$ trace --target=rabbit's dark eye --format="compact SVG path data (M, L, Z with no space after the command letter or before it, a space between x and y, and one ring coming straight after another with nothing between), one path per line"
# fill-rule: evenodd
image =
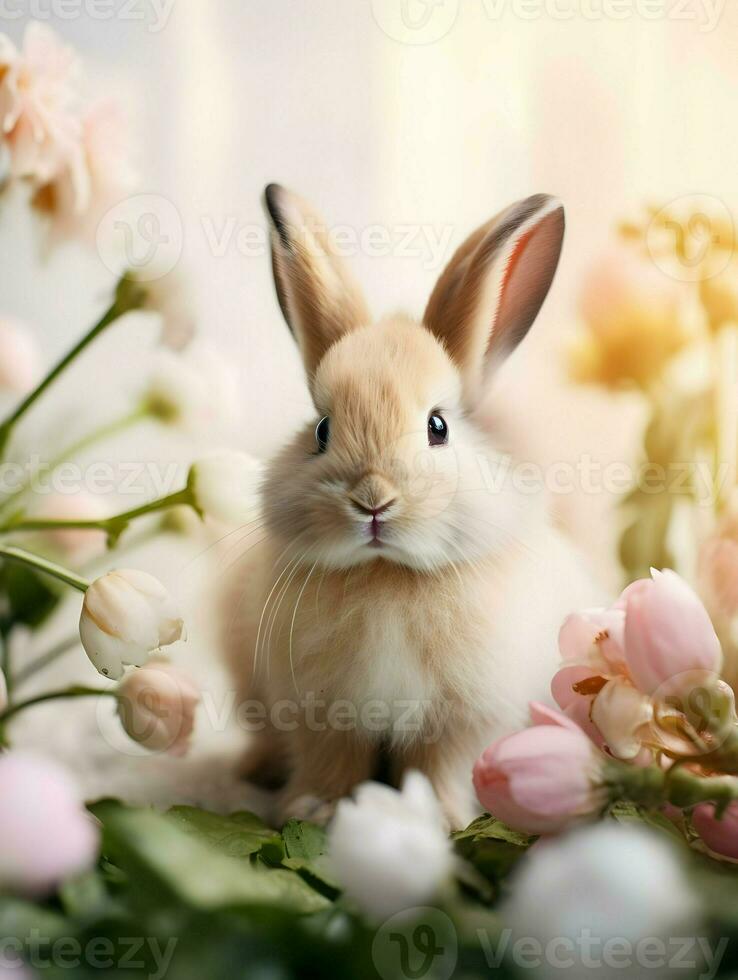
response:
M330 433L330 422L328 417L326 416L319 421L315 430L315 437L319 452L322 453L326 451Z
M430 446L436 446L445 444L448 440L448 425L442 416L437 413L432 413L428 420L428 441Z

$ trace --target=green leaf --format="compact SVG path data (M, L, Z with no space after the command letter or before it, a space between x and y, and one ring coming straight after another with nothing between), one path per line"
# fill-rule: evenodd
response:
M284 853L281 838L277 831L270 828L255 814L248 812L239 812L225 816L189 806L176 806L169 810L167 816L180 829L217 849L221 853L231 857L243 858L259 852L268 845L270 854L279 854L277 864Z
M327 841L325 829L311 822L298 820L293 818L287 821L283 828L282 833L288 858L299 858L309 861L313 861L327 853Z
M41 576L25 566L8 561L0 564L0 593L6 596L9 609L2 615L7 628L19 623L35 628L42 624L56 607L62 597L62 589L46 576Z
M98 871L92 871L72 878L62 884L59 889L59 898L64 911L71 917L79 921L93 921L113 909L114 905L106 889L103 874Z
M478 841L487 839L502 841L521 847L527 847L536 839L528 835L514 830L506 825L501 821L487 813L476 818L465 830L456 832L450 836L455 841L473 840Z
M668 833L672 837L682 842L684 841L684 836L678 828L662 813L645 809L634 803L621 801L613 805L610 809L610 816L620 823L637 823L644 824L662 832Z
M500 821L488 814L484 814L471 823L467 828L452 835L458 853L462 856L493 884L499 885L535 839L510 828Z
M299 875L287 870L272 870L223 853L180 828L172 817L145 810L129 808L110 801L94 805L93 811L103 823L103 852L108 859L128 874L132 893L139 903L156 910L161 903L183 903L193 908L210 910L243 905L276 905L295 912L308 913L323 909L329 904L326 898L310 887Z
M24 941L31 935L40 935L51 940L57 937L70 934L68 922L64 916L41 906L19 899L7 897L0 897L0 936L4 938L13 937Z

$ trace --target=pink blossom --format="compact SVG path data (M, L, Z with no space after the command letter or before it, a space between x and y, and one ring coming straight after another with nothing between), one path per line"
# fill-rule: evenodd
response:
M104 214L119 201L133 185L133 173L128 163L126 140L126 126L121 110L113 101L96 102L82 119L80 154L70 155L53 179L39 186L33 198L34 207L48 217L51 239L56 240L75 237L94 245L98 225Z
M200 690L189 676L164 659L152 659L147 665L130 673L120 684L118 696L118 709L124 728L130 737L150 750L180 756L186 755L194 725L195 711L200 699Z
M0 321L0 389L5 389L16 394L24 394L32 389L40 374L40 357L35 343L24 325L11 317L2 317Z
M629 671L637 687L646 694L664 697L674 693L682 693L686 682L691 689L701 682L709 685L716 680L722 664L721 646L706 609L696 594L679 575L668 569L661 572L652 570L652 580L644 579L631 585L626 594L625 651Z
M715 805L711 803L704 803L697 806L692 813L692 821L695 828L710 851L718 855L738 862L738 802L732 802L719 819L715 814Z
M533 704L530 709L535 726L497 740L478 759L473 772L474 785L480 802L494 815L516 829L532 834L555 833L575 820L595 812L602 802L602 795L598 787L602 761L602 757L578 725L559 713L541 704Z
M90 867L96 858L98 845L98 832L92 819L86 812L68 773L51 761L13 751L0 757L0 888L31 896L46 894L66 878Z
M26 28L22 52L18 51L6 35L0 35L0 128L11 154L11 173L18 177L29 177L42 184L54 178L64 166L70 166L76 175L81 176L82 161L79 144L81 133L80 122L74 112L76 98L75 77L78 71L78 63L71 49L62 43L49 27L39 22L30 22Z

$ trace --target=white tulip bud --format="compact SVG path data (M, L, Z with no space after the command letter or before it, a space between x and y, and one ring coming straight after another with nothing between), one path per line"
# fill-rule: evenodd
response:
M141 666L163 647L185 638L185 628L172 597L157 579L141 570L113 570L94 581L86 591L79 626L81 641L89 658L98 671L105 676L115 679L122 677L126 666Z
M606 952L609 943L630 951L630 963L618 962L618 976L642 978L648 972L638 960L640 944L659 942L668 950L671 937L694 936L700 924L699 903L673 844L657 832L635 825L622 825L610 820L536 844L521 863L511 881L511 896L500 910L501 920L513 930L514 940L535 941L551 955L568 958L566 977L590 977L590 967L599 966L603 975L610 975ZM531 972L531 976L549 978L560 963L547 962L545 952L539 968ZM599 956L595 964L585 962L586 956Z
M257 517L260 511L258 492L263 474L262 463L242 452L220 452L204 458L192 465L187 483L194 494L196 506L205 514L225 523L244 525Z
M363 911L376 920L422 905L434 896L451 875L455 861L438 801L427 778L416 770L406 773L401 791L373 782L364 783L355 791L355 800L345 799L339 802L329 833L329 853L332 866L347 894Z

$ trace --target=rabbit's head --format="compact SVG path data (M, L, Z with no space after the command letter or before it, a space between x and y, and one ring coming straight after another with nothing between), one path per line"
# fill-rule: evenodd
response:
M315 411L314 418L270 464L264 486L263 508L270 533L303 560L336 569L381 560L420 570L435 570L449 563L472 561L511 548L526 504L494 471L500 460L483 426L475 421L475 408L492 370L525 336L546 297L558 262L564 231L564 210L554 198L539 194L513 205L472 234L451 259L432 294L421 323L399 315L373 324L361 293L331 245L326 228L300 199L279 186L270 185L265 196L272 225L273 268L280 306L302 354Z

